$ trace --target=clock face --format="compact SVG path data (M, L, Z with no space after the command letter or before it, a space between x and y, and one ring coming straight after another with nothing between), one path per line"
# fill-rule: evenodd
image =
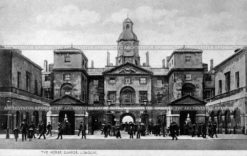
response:
M126 52L130 52L132 49L133 48L130 43L124 43L124 49Z

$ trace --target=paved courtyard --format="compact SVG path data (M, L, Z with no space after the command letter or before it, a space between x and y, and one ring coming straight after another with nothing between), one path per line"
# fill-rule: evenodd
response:
M22 142L20 137L16 143L14 140L12 134L10 139L5 139L5 135L0 135L0 148L3 149L89 149L100 150L104 149L117 150L139 150L143 149L152 150L163 150L167 149L172 150L203 150L201 149L210 150L247 150L247 135L218 135L218 138L204 138L206 139L196 137L192 138L191 136L178 136L179 140L175 141L171 140L171 137L165 136L167 137L149 135L141 138L142 139L129 139L129 135L123 134L122 139L117 139L114 137L110 137L106 138L102 135L97 134L95 135L88 135L86 140L82 140L78 135L63 136L63 140L56 140L56 135L52 136L48 136L46 140L42 139L34 139L31 141L26 141Z

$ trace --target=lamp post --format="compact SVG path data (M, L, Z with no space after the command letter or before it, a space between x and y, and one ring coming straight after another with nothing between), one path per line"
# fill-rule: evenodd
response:
M9 118L10 113L9 115L10 111L9 109L7 112L7 121L6 134L6 139L9 139L10 138L9 133L10 122L9 124L10 121L10 116ZM11 103L11 100L8 98L7 97L6 106L9 107Z
M145 123L145 128L147 131L148 127L148 117L147 119L148 115L147 113L146 106L148 101L147 100L143 100L145 110L144 111L144 117L145 121L144 119Z
M107 107L106 118L106 122L109 123L110 122L112 124L110 121L110 117L111 113L110 110L110 106L112 101L111 100L107 100Z

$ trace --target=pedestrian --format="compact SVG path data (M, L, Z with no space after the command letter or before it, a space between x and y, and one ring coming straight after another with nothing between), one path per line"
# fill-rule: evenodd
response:
M202 128L202 137L205 138L206 138L206 134L207 130L206 123L203 123Z
M50 134L51 137L52 135L52 126L50 122L49 122L47 126L47 131L46 135Z
M107 131L108 127L107 125L104 125L103 130L105 139L106 138L108 137L108 129Z
M28 136L30 142L34 136L35 137L34 135L35 127L35 126L33 122L32 121L28 128Z
M83 125L81 121L80 123L79 128L78 136L80 136L80 134L82 130Z
M129 127L129 131L130 139L133 139L134 128L132 124L130 124Z
M61 123L59 121L58 126L58 135L56 139L62 138L60 139L62 139L63 132L63 128Z
M173 141L174 139L178 140L177 136L178 132L178 124L177 126L176 122L172 122L170 126L170 131L172 139Z
M196 133L196 124L192 124L192 134L191 132L192 136L193 137L194 137Z
M42 135L45 140L47 138L45 137L46 131L46 127L44 123L42 121L40 128L39 132L40 130L40 132L39 138L37 139L40 139Z
M28 126L26 122L24 120L21 125L22 141L26 140L24 141L26 141L27 136Z
M121 136L120 127L118 127L120 126L116 127L116 136L117 140L119 138L121 138Z
M81 130L82 136L82 140L83 138L86 139L86 127L85 123L84 123Z
M16 126L13 131L16 142L17 141L19 136L19 132L20 132L18 128Z
M140 139L141 133L141 126L139 124L137 127L137 134L136 138L139 139Z
M216 139L218 137L217 134L217 126L216 122L213 122L212 129L212 138L213 138L215 134Z

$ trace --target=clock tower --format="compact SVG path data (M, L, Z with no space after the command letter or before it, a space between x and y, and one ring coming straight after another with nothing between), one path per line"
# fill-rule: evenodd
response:
M139 47L139 42L136 35L133 31L133 22L128 18L126 18L123 22L123 30L119 37L117 41L118 47L118 54L116 58L116 64L117 66L128 62L138 66L140 66L140 61L139 52L138 45Z

